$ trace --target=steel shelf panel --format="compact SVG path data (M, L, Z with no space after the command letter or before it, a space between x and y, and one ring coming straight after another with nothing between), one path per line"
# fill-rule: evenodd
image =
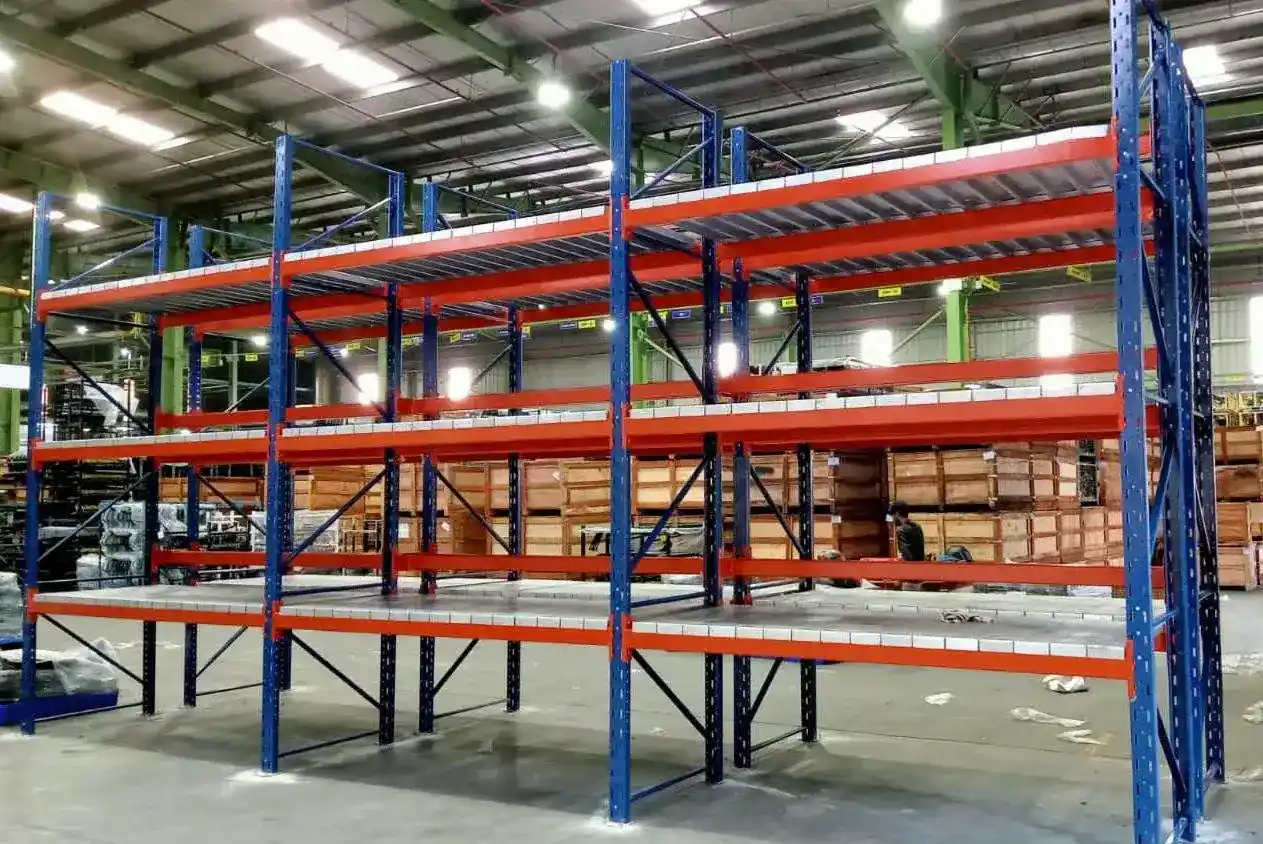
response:
M1062 387L987 388L853 397L750 402L635 409L627 421L628 447L640 454L696 451L705 433L717 433L724 444L743 441L753 448L779 448L789 443L810 442L821 447L848 448L897 444L943 445L1018 439L1053 440L1081 437L1104 438L1116 436L1121 428L1121 403L1112 380ZM297 465L379 462L388 447L406 459L424 455L485 460L515 452L537 456L581 456L608 451L611 431L608 409L515 415L283 428L277 447L282 460ZM31 450L36 462L150 457L166 463L255 462L266 459L266 431L249 430L36 443Z
M907 664L911 651L925 651L921 658L932 661L950 652L961 668L983 667L996 654L1011 658L1003 669L1043 674L1052 660L1074 660L1085 676L1123 677L1125 604L1122 600L963 594L924 595L824 589L815 593L783 595L761 600L758 607L725 606L721 608L663 605L636 611L631 630L633 648L760 654L770 647L785 657L818 657L821 647L845 652L855 647L880 649L861 661ZM418 580L404 578L399 594L388 596L342 592L288 597L277 617L281 629L496 639L582 645L608 645L607 588L599 584L539 581L498 585L460 580L433 596L417 593ZM189 586L126 587L38 598L38 613L177 621L197 617L212 623L258 626L262 624L263 582L257 579ZM372 588L381 584L375 577L286 576L285 588L298 588L315 583ZM686 596L693 587L637 583L632 589L635 599ZM953 610L981 619L963 625L944 620L943 613Z
M1022 206L1037 214L1054 209L1056 201L1109 193L1113 139L1105 127L1095 126L1054 132L1013 141L824 172L659 196L630 203L628 225L695 251L704 237L719 242L721 256L744 257L753 273L808 265L816 275L869 273L1104 246L1111 242L1112 214L1108 200L1095 218L1051 215L1042 223L1033 220L1011 237L987 237L985 228L970 235L952 229L953 215ZM404 288L433 286L436 294L459 297L459 287L442 289L441 281L495 275L505 280L515 272L555 268L562 283L571 269L608 259L608 214L604 207L593 208L285 254L281 267L295 299L342 293L372 293L393 282ZM41 313L94 309L117 313L136 310L174 314L261 304L267 302L270 272L267 259L251 260L105 283L51 289L39 296ZM832 231L863 233L867 226L941 218L945 230L922 247L887 252L861 240L843 256L803 257L779 244L780 239ZM696 258L690 269L655 280L666 283L659 292L696 290ZM551 297L542 285L537 299L514 293L528 304L564 304L590 300ZM668 256L672 253L634 240L629 245L632 256ZM602 283L592 284L590 298L600 298ZM472 301L499 300L490 290Z

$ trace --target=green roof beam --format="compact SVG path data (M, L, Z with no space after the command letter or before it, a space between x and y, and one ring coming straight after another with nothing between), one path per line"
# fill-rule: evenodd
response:
M1041 123L1017 102L1001 92L998 85L989 87L978 78L975 71L957 59L939 37L941 32L931 28L920 32L905 23L900 5L892 0L880 0L876 8L900 51L904 53L922 78L933 96L944 108L953 110L953 121L958 123L962 118L968 124L976 142L981 142L980 121L1003 124L1022 129L1038 128Z

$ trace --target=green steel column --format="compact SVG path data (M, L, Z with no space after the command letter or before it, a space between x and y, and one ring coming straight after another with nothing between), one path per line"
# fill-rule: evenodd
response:
M649 383L652 379L652 358L653 350L648 340L648 333L649 317L647 313L639 312L631 314L630 352L631 356L631 379L633 384L640 384Z
M239 368L240 346L238 340L233 340L228 358L228 377L229 383L227 408L235 407L240 397L239 384Z
M160 407L165 413L183 413L186 408L186 393L185 382L188 364L188 340L185 327L164 329L162 340L163 359ZM180 221L172 221L168 246L167 267L170 272L187 268L186 234L187 225Z
M947 333L947 360L951 362L967 362L971 356L970 330L968 302L969 282L965 281L961 290L951 292L947 295L944 308ZM942 145L945 150L965 146L967 122L961 104L963 100L962 91L956 90L955 105L945 105L942 110Z
M21 279L22 253L21 248L15 248L0 256L0 287L5 288L0 294L0 363L22 364L21 344L26 317L26 298L17 292L25 289ZM3 389L0 393L0 446L5 454L12 454L17 450L21 433L21 390Z

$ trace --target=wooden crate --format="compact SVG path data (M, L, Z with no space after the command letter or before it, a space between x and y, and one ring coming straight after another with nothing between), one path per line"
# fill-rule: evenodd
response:
M751 517L750 528L751 558L756 559L796 559L798 555L792 543L774 515L756 514ZM833 548L834 532L832 517L828 515L815 515L813 526L815 543L812 552L813 557L818 557L826 551ZM787 519L792 529L797 530L798 517L791 517Z
M482 525L473 514L461 509L447 514L438 520L437 541L439 553L485 555L495 543Z
M441 463L438 468L448 480L465 498L473 509L480 513L488 512L491 500L491 476L489 464L480 463ZM443 482L438 482L438 508L445 513L452 513L459 509L465 509Z
M233 502L242 506L262 506L265 491L263 478L247 477L212 477L208 479L223 495ZM165 477L160 480L160 500L167 502L187 502L187 479L183 477ZM204 483L199 485L201 501L208 503L222 504L218 496L210 492Z
M868 557L889 557L887 534L887 524L884 519L858 519L833 516L833 546L844 559L858 559Z
M1254 591L1259 585L1258 546L1252 543L1248 543L1243 546L1221 544L1217 547L1220 585L1224 587Z
M564 495L563 506L563 515L605 514L603 521L608 521L608 512L610 504L610 465L608 460L576 460L562 462L561 469Z
M921 525L925 535L927 557L932 558L956 546L966 547L974 560L986 562L1027 559L1031 554L1030 520L1027 513L968 513L964 514L942 514L916 517L914 521ZM891 548L897 549L892 527Z
M565 502L565 494L561 461L553 460L522 460L521 465L521 493L523 497L522 505L526 513L543 511L560 512ZM490 507L498 511L508 509L508 468L507 463L489 465Z
M1252 532L1250 520L1250 504L1242 502L1216 501L1217 523L1217 535L1218 543L1222 546L1243 545L1252 539Z
M1263 434L1257 427L1241 427L1219 428L1215 431L1215 461L1220 464L1241 463L1263 463L1263 447L1261 441Z
M649 511L659 511L667 509L700 462L697 458L676 458L637 459L633 468L633 506L636 510ZM701 509L704 505L704 485L700 475L679 505L684 509Z
M900 500L912 507L992 506L1030 504L1035 497L1029 450L1018 447L939 449L930 451L892 452L889 459L890 498Z
M769 491L777 505L782 508L796 508L799 503L797 482L798 476L797 454L787 453L776 455L757 455L750 458L751 467ZM832 505L834 498L835 486L830 474L829 454L822 452L814 452L812 462L812 504L817 507ZM755 507L766 506L766 500L751 484L751 504ZM725 482L725 502L732 502L731 485ZM733 469L725 467L725 479L730 480Z
M557 556L569 553L566 528L561 516L524 516L523 522L522 550L525 555L542 555ZM508 522L506 518L499 517L491 521L493 526L502 538L508 539ZM507 555L507 551L495 540L489 538L488 547L492 555Z
M1216 466L1216 495L1219 500L1231 501L1257 500L1263 492L1260 482L1260 468L1258 463L1252 464Z
M886 506L883 494L883 471L886 462L883 453L876 451L863 452L840 452L828 455L827 464L833 487L832 496L835 507L843 509L871 508L875 511L884 511Z

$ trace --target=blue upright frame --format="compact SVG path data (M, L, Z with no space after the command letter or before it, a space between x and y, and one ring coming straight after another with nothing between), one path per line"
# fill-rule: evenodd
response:
M702 443L702 461L635 555L632 551L631 463L625 427L630 410L630 297L634 291L708 404L718 401L718 359L720 306L722 281L713 238L700 241L703 320L702 374L695 373L648 295L631 272L628 240L638 234L625 226L625 212L630 199L650 190L690 157L700 155L702 186L708 188L719 185L723 134L721 115L624 60L616 60L611 69L610 289L611 449L610 609L611 613L610 702L610 775L609 818L616 823L630 822L632 803L698 775L711 784L723 780L723 658L716 654L703 654L704 714L696 718L642 656L626 647L625 634L632 619L631 576L637 562L653 543L700 473L704 475L703 591L677 600L702 598L704 606L718 606L722 600L722 463L717 435L707 434ZM633 792L631 777L631 664L634 660L703 737L705 750L703 766L658 784ZM698 112L701 119L701 141L636 192L631 191L632 122L629 95L633 77Z
M818 715L816 687L817 663L812 660L799 660L800 726L756 745L753 741L753 721L783 661L773 660L758 693L752 697L753 661L749 656L733 656L734 724L734 765L743 768L751 767L755 750L796 735L809 742L816 740ZM792 530L788 519L770 499L765 502L774 509L800 559L812 559L814 545L813 450L810 444L801 444L795 449L798 509L796 530ZM743 184L751 179L755 151L775 164L799 174L810 172L810 167L742 127L734 127L729 135L731 184ZM770 371L792 340L796 343L796 368L799 373L811 372L813 364L812 335L812 298L809 274L797 271L793 287L795 298L794 325L772 358L761 370ZM750 481L753 477L761 492L766 492L751 470L750 457L743 442L734 444L734 506L733 523L734 553L739 557L749 557ZM749 330L749 280L739 259L735 261L732 285L732 337L737 350L737 371L745 375L750 369ZM734 578L734 603L745 605L753 603L752 589L746 578ZM810 579L798 580L799 590L811 590L814 585Z
M143 423L105 391L100 384L49 342L46 333L46 321L35 305L41 292L51 284L51 267L54 200L70 203L71 199L44 190L38 194L33 215L28 403L27 429L28 455L34 456L33 444L42 439L44 375L48 349L74 369L89 389L98 390L119 409L124 417L152 432L157 428L161 390L162 352L161 332L155 316L147 323L150 344L149 377L146 402L148 417ZM54 549L43 550L39 540L40 512L43 472L32 459L28 464L26 483L24 598L26 605L22 627L23 650L20 689L22 733L35 733L37 618L31 615L30 606L40 587L39 567L43 558ZM146 585L154 582L152 554L157 542L159 481L153 459L146 460L139 480L120 496L84 520L57 544L63 543L100 519L104 511L134 492L140 492L146 518L141 577ZM169 222L167 217L110 205L101 205L97 211L151 226L151 237L69 280L65 284L89 283L91 276L126 256L150 250L152 273L162 273L167 266ZM141 673L136 675L59 623L49 621L141 685L141 702L108 709L139 705L146 716L156 712L156 622L142 621Z
M1130 706L1134 831L1136 844L1156 844L1167 839L1162 821L1160 759L1164 755L1171 773L1173 838L1194 842L1204 810L1207 782L1222 782L1224 752L1213 465L1209 318L1210 296L1204 104L1185 75L1179 46L1152 1L1111 0L1114 124L1119 148L1115 175L1118 345L1125 425L1121 436L1128 651L1134 666ZM1157 405L1161 465L1157 487L1150 502L1147 417L1151 405ZM1166 611L1156 618L1152 609L1151 565L1162 526ZM1164 720L1156 686L1154 644L1161 632L1167 637L1168 715ZM1143 324L1148 314L1158 352L1157 394L1146 393ZM1141 98L1149 94L1152 172L1147 171L1141 153ZM1152 266L1145 255L1143 201L1146 191L1154 206ZM1140 73L1139 19L1142 10L1149 22L1149 73Z
M346 588L284 590L283 578L298 556L379 481L383 484L384 529L380 582L373 587L388 597L398 591L394 562L398 549L399 459L393 448L385 451L383 470L300 543L293 541L293 470L279 460L279 439L296 396L291 327L306 335L330 364L353 386L356 381L341 361L292 308L282 262L291 248L292 178L296 147L304 146L364 167L383 178L385 198L301 243L296 249L307 249L377 212L385 216L388 237L402 236L405 225L406 178L403 173L306 144L286 134L276 139L275 158L269 344L268 454L266 468L267 500L260 768L266 773L276 773L281 757L373 736L383 745L394 741L397 644L395 635L380 635L378 698L373 698L302 639L276 628L274 615L286 596ZM280 751L280 693L290 686L291 646L296 645L367 701L378 711L378 729L307 747ZM386 379L383 402L372 402L383 422L396 420L402 379L402 320L396 283L386 287Z

